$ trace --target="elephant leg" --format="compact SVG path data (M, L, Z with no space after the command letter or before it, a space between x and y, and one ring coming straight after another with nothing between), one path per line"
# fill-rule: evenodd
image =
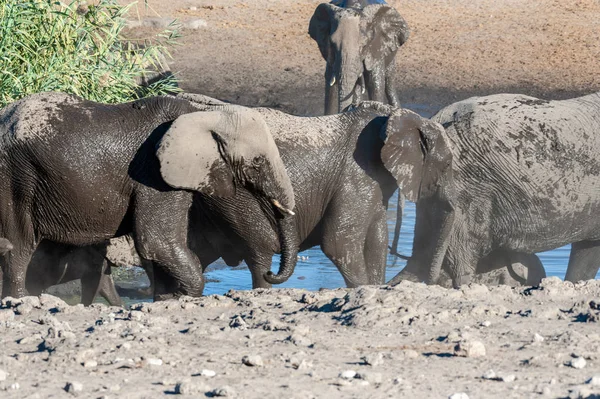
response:
M156 286L155 299L167 299L175 295L201 296L204 286L204 278L201 265L195 254L188 248L187 241L189 224L188 215L194 193L183 191L168 191L160 192L146 187L137 193L136 198L134 220L134 237L136 248L141 257L152 262ZM159 278L169 277L173 277L165 284L158 286ZM162 293L163 288L168 291ZM173 289L176 284L177 288Z
M390 105L397 107L401 107L397 91L395 87L394 78L397 70L395 58L395 52L392 58L386 67L385 72L385 91L387 99Z
M331 260L341 273L348 288L353 288L362 285L369 285L369 278L365 262L364 249L365 237L356 237L342 232L338 233L334 232L330 234L326 234L321 246L322 252Z
M271 263L272 255L268 256L264 254L259 254L253 253L250 257L246 262L251 272L252 278L252 288L270 288L273 286L264 279L264 274L271 269Z
M144 259L141 259L141 266L144 270L146 274L149 281L149 287L139 290L140 294L146 296L153 296L155 291L155 285L154 268L153 263Z
M11 239L14 247L11 252L0 259L3 275L2 298L9 296L14 297L22 297L28 295L26 288L26 275L28 266L35 249L33 245L19 245L22 241Z
M595 241L584 241L573 243L572 246L568 265L565 280L573 282L594 279L600 267L600 240Z
M527 275L524 283L529 286L538 286L541 282L542 279L546 277L546 272L539 258L536 254L520 253L514 253L516 254L511 254L510 259L509 272L520 266L525 267L527 271Z
M123 303L121 298L117 292L111 273L104 273L100 282L98 293L112 306L118 306L123 307ZM108 270L110 270L110 266L108 266Z
M377 285L381 285L385 283L385 272L387 260L387 255L388 235L385 211L381 211L374 219L367 232L364 248L364 258L369 284Z
M383 66L376 66L373 70L369 71L370 70L364 70L364 78L369 100L383 102L385 102L385 79Z

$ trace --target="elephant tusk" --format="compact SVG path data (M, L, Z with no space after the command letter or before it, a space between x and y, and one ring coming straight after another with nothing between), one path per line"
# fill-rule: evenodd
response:
M287 208L283 207L279 201L275 199L271 199L272 204L276 207L282 212L289 215L294 216L295 214L293 211Z
M329 86L333 86L334 85L336 81L336 77L334 75L329 83Z
M361 94L364 94L366 90L364 86L365 85L361 86Z

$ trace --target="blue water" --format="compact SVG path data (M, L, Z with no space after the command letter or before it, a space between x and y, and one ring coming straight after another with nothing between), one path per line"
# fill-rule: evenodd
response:
M345 287L344 281L337 269L318 247L301 253L293 276L285 283L277 287L302 288L310 290L317 290L321 288L334 288ZM226 266L222 261L218 261L209 267L206 276L212 280L218 280L218 282L213 281L206 283L205 294L222 294L230 289L243 290L252 288L250 273L245 265L233 268ZM556 276L564 278L569 257L570 245L538 254L544 266L548 276ZM407 201L404 213L399 243L399 252L404 255L411 256L412 246L415 217L415 205ZM386 281L396 275L405 265L407 261L388 255L386 277ZM387 213L389 240L391 244L395 227L397 194L395 194ZM279 256L275 255L273 259L273 269L277 270L279 263Z

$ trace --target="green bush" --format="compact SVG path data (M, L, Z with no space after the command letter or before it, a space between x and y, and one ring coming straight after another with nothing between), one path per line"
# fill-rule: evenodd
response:
M120 6L116 0L100 0L94 5L87 5L84 1L76 0L69 4L48 0L0 0L0 107L33 93L52 91L71 93L91 100L108 103L124 102L143 97L176 91L176 81L172 76L164 78L146 87L141 87L136 83L147 70L161 69L161 62L168 53L167 49L179 36L176 25L170 26L151 43L133 44L121 37L126 21L124 17L130 7Z

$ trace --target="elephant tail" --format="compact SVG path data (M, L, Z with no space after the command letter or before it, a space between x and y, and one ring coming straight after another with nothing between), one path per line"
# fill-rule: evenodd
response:
M391 246L389 246L390 254L398 257L402 259L408 260L409 258L408 256L402 255L398 252L398 246L400 234L403 218L404 202L405 198L401 191L399 191L398 196L397 209L396 222L394 232L393 240Z

